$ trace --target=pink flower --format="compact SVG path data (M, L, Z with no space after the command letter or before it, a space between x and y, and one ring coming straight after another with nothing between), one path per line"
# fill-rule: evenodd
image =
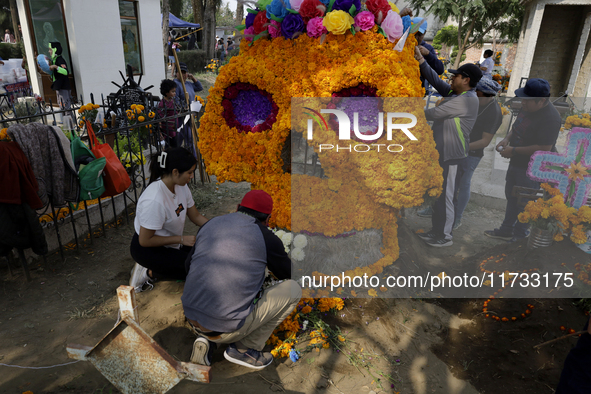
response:
M308 36L315 38L319 38L322 34L326 34L328 33L327 29L323 26L323 18L321 17L317 17L310 19L310 20L307 25L307 32Z
M254 26L251 26L243 31L244 37L247 41L253 41L253 39L256 34L254 28Z
M402 36L403 32L403 23L401 18L399 14L391 10L390 10L382 22L381 27L386 35L390 42L394 42Z
M359 29L362 31L366 31L372 28L375 24L375 16L369 11L362 11L355 16L354 20L355 26L360 28Z
M271 37L274 38L280 37L282 35L281 32L281 24L278 22L274 20L271 20L271 24L268 26L268 30Z
M301 4L302 4L304 0L290 0L289 3L291 5L291 9L295 10L299 12Z

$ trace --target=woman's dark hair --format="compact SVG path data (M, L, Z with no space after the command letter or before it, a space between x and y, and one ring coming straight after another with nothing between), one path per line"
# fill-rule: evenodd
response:
M487 50L485 50L484 55L484 56L489 57L493 55L493 51L489 49Z
M268 214L265 214L246 207L241 206L240 205L236 211L244 213L254 218L262 223L266 221L269 216Z
M170 148L165 150L160 153L154 153L150 158L150 177L149 184L150 184L165 175L172 174L173 170L177 169L179 173L183 173L191 169L197 162L193 154L186 149L181 147L178 148ZM164 167L161 166L163 162Z
M176 84L174 81L167 79L163 79L160 86L160 92L163 97L169 92L173 89L176 88Z

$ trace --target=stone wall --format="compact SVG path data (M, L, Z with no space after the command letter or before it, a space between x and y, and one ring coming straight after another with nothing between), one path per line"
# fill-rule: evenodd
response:
M546 5L544 13L528 78L544 78L551 84L551 96L557 96L567 88L575 57L584 20L586 6L572 6Z
M574 97L586 97L587 95L589 85L591 78L591 33L587 39L586 45L581 62L579 73L577 77L574 89L572 93ZM586 10L586 16L589 11Z

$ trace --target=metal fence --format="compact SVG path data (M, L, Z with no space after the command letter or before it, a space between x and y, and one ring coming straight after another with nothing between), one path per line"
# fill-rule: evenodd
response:
M54 231L61 259L65 259L64 250L80 250L81 240L89 240L92 245L95 237L104 235L108 227L119 227L123 222L128 223L134 207L143 189L147 186L149 157L155 153L160 153L163 148L163 135L161 123L172 120L177 124L183 124L187 116L193 115L198 129L200 115L186 111L175 111L171 116L159 116L157 110L158 100L146 93L144 102L145 110L155 112L156 116L141 123L141 127L149 133L137 132L138 125L130 125L125 112L128 108L125 99L120 101L120 105L113 106L113 97L105 98L101 95L101 103L98 111L103 113L103 118L111 123L111 127L96 126L95 134L101 143L108 143L124 164L132 182L128 190L116 196L101 198L91 201L81 201L76 211L70 203L65 207L56 208L50 204L37 212L47 238L50 231ZM16 123L40 122L49 126L57 126L59 117L72 116L74 120L73 125L75 131L83 141L88 141L88 134L82 124L76 120L83 100L81 96L80 103L72 105L70 109L55 109L51 102L45 103L41 101L21 103L20 107L12 102L5 102L0 111L0 128L4 128ZM199 173L200 182L210 181L204 170ZM22 261L27 279L30 279L26 261ZM204 168L199 152L195 152L198 158L200 168ZM95 104L94 95L90 95L90 103ZM20 259L24 259L23 251L19 250ZM50 244L50 251L57 249ZM184 145L191 150L193 146L186 146L186 140ZM191 182L198 182L195 176ZM132 147L136 147L137 152L132 151Z

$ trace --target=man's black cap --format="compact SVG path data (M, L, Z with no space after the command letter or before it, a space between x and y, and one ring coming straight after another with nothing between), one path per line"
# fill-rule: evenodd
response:
M453 74L459 74L465 77L469 77L471 82L474 84L478 83L482 77L482 73L479 67L474 64L464 64L456 70L450 69L447 71Z

